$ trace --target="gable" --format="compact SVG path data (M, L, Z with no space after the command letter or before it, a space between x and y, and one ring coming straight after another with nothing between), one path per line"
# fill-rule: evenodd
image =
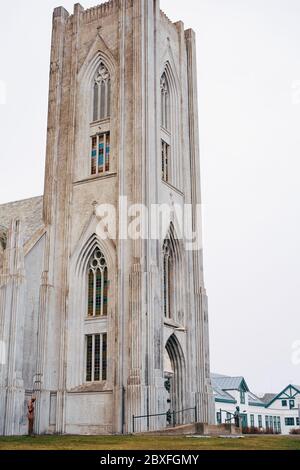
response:
M290 384L289 385L273 398L266 406L268 407L277 400L281 400L284 399L288 400L289 399L293 399L298 395L300 395L300 387Z

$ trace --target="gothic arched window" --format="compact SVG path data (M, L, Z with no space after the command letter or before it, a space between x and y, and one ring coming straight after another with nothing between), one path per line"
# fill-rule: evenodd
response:
M163 73L160 83L161 97L161 147L162 177L163 181L168 182L170 178L170 150L171 138L170 127L171 122L170 115L170 99L169 86L167 78L166 73Z
M108 273L106 261L104 256L98 247L94 252L90 259L89 263L88 274L88 317L100 317L107 316L108 288Z
M163 298L164 316L167 318L172 318L172 297L174 281L173 276L173 268L174 264L173 255L170 239L166 239L163 246Z
M106 261L104 256L100 249L96 248L89 260L88 269L88 296L87 314L88 318L106 318L108 311L108 270ZM105 326L99 329L98 323L95 323L94 333L91 328L86 336L85 346L86 350L85 369L85 378L86 382L90 382L103 381L107 380L107 330Z
M169 130L170 120L170 109L169 102L170 104L169 88L167 78L165 73L164 73L161 78L160 86L161 90L161 125L164 129Z
M109 71L103 61L101 61L94 78L92 91L93 97L92 114L93 114L91 126L91 174L93 175L104 174L110 171L110 126L111 104L111 79ZM99 132L99 121L101 121L101 129Z
M111 81L109 72L107 68L103 62L101 62L95 77L93 87L93 121L97 121L103 119L110 118L111 86Z
M165 318L174 320L181 323L184 317L184 283L182 257L182 248L179 240L176 235L173 222L172 221L162 247L162 282L163 290L162 294L163 304L163 313Z

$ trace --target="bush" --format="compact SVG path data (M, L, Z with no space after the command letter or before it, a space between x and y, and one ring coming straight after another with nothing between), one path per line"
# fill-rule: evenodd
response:
M243 434L263 434L264 432L265 431L261 428L255 427L244 427L242 430Z
M300 428L295 428L290 430L290 434L295 434L293 435L297 434L295 435L300 435Z
M279 432L274 430L273 428L267 428L267 429L255 427L244 427L242 430L243 434L267 434L271 435L280 434ZM295 433L298 434L298 432Z

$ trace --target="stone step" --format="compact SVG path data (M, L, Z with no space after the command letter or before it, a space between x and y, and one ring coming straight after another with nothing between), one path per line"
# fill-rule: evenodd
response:
M241 435L240 429L234 425L230 424L210 425L203 423L190 423L192 424L178 425L174 427L169 427L161 430L155 431L151 431L140 433L135 433L141 435L141 434L150 435L188 435L211 436L217 436L224 435L233 436L237 436Z

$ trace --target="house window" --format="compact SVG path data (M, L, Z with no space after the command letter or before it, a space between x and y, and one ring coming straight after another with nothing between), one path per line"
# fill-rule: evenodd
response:
M281 432L281 426L280 417L276 416L278 417L273 417L274 429L275 433L280 434Z
M265 424L266 430L269 430L269 417L267 416L265 416Z
M254 427L254 415L252 414L250 414L250 426L253 427Z
M102 334L86 335L86 382L94 382L106 380L107 376L107 333Z
M245 404L245 391L241 390L240 391L240 402L241 404Z
M108 292L108 273L106 261L104 256L101 251L97 248L94 252L90 259L89 263L88 276L88 306L87 311L88 317L100 317L107 316Z
M282 400L281 403L283 407L286 407L287 405L287 400Z
M277 430L280 435L281 432L281 418L279 417L277 417Z
M273 418L271 415L269 418L269 426L272 431L273 429Z
M285 425L288 426L293 426L295 425L295 421L293 417L289 417L285 418Z
M110 164L110 132L103 133L97 134L91 137L91 174L94 175L99 174L103 174L109 172Z
M226 422L230 423L232 419L232 417L231 413L227 412L226 413Z
M258 415L258 427L261 428L263 427L262 422L262 415Z
M161 140L162 163L162 177L163 181L168 182L169 180L169 162L170 150L170 146L163 140Z
M300 424L300 419L298 416L296 419L296 425L299 426Z
M111 81L109 72L107 68L103 62L101 62L94 81L93 96L93 121L96 121L109 118L110 116L111 90Z
M217 424L221 424L222 423L222 419L221 412L217 412L216 414Z
M295 407L295 401L293 400L289 400L289 408L291 409Z

